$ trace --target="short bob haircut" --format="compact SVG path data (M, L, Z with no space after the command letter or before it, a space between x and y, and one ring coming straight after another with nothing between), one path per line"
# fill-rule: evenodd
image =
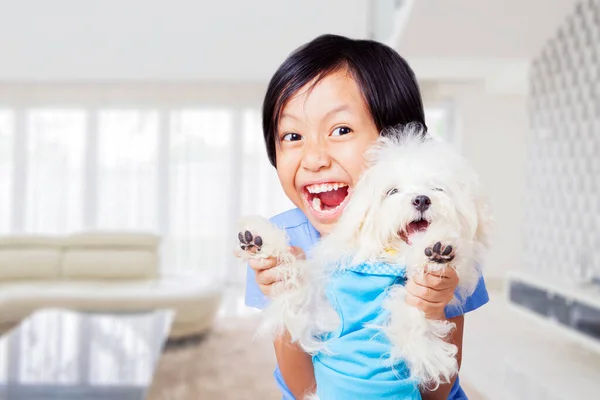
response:
M351 39L341 36L328 34L320 36L299 48L289 55L273 76L268 86L264 100L262 114L263 132L268 156L272 165L276 167L276 150L279 122L282 111L289 99L301 88L313 80L315 84L328 75L341 69L347 69L358 84L377 129L381 132L386 128L407 124L412 122L419 123L426 129L423 105L420 90L413 71L404 59L395 51L389 47L376 41Z

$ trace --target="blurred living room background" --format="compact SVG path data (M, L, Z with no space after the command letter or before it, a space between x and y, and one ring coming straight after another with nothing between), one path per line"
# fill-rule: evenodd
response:
M260 105L270 76L292 50L324 32L377 40L394 47L413 66L422 90L431 134L456 146L475 166L491 199L496 219L496 234L484 267L491 302L466 317L461 379L471 399L592 399L600 388L600 23L600 0L360 0L250 1L134 0L76 1L2 0L0 15L0 329L0 398L24 398L14 393L87 387L102 392L122 385L150 399L278 399L279 395L272 376L275 361L271 343L254 335L260 314L244 306L245 267L232 257L238 217L248 214L271 216L291 208L267 159L262 136Z

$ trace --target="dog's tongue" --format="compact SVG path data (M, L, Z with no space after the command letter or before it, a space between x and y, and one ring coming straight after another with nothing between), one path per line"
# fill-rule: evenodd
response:
M329 191L327 192L323 192L318 195L322 203L323 204L330 207L335 207L339 205L343 202L346 197L348 193L347 187L343 187L336 190Z
M428 226L428 222L424 220L419 220L421 221L411 222L407 227L407 235L409 236L416 232L418 232L426 230Z

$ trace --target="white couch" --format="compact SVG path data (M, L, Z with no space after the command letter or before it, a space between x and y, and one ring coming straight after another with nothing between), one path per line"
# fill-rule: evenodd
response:
M10 329L35 310L42 308L56 307L87 311L110 312L132 312L166 308L176 311L170 335L171 339L204 333L211 326L221 301L221 288L201 274L160 275L158 250L160 239L153 234L133 233L94 232L59 237L53 236L0 236L0 332Z

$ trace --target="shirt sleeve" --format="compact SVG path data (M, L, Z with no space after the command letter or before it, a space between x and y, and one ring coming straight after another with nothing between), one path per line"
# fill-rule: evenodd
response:
M245 302L246 306L255 308L259 309L263 309L269 304L269 300L260 290L260 288L256 280L254 271L247 265L246 289L245 294Z
M446 306L445 310L446 318L453 318L458 316L463 315L480 307L487 303L489 301L489 297L488 293L483 276L481 276L479 280L476 288L474 292L468 297L466 299L463 304L457 305L450 305Z

